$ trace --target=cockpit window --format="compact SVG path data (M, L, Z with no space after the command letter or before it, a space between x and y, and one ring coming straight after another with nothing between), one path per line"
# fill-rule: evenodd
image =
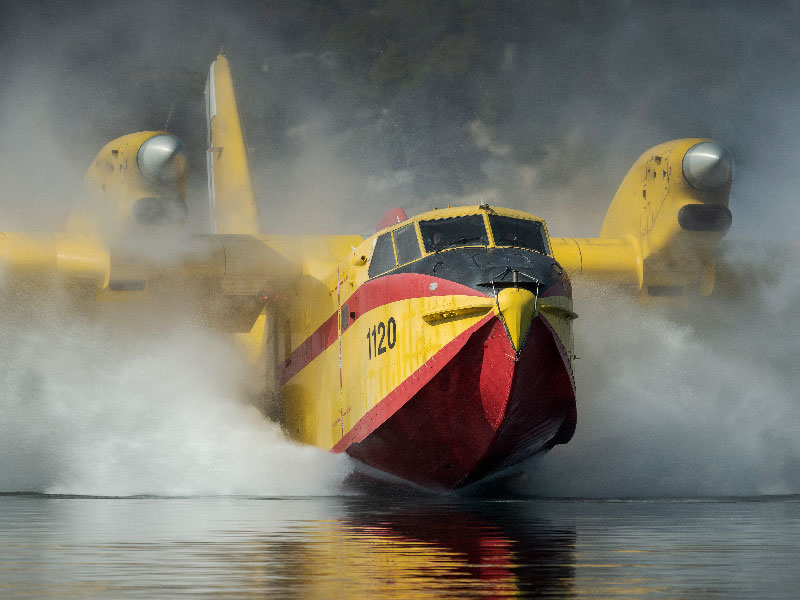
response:
M391 234L387 232L377 238L373 251L368 272L369 277L373 277L395 268L396 266L395 257Z
M511 246L529 249L545 254L549 254L542 222L519 219L498 215L489 215L489 219L494 238L495 246Z
M394 231L393 233L398 265L403 265L421 257L421 253L415 228L412 223Z
M426 252L435 252L450 248L464 246L488 246L488 237L482 215L478 214L458 217L420 221L419 224Z

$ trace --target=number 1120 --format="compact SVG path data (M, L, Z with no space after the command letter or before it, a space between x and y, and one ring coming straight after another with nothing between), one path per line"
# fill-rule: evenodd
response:
M396 320L391 316L386 323L380 322L372 327L372 329L367 331L368 351L369 360L374 356L381 355L387 351L387 345L390 350L394 348L396 343Z

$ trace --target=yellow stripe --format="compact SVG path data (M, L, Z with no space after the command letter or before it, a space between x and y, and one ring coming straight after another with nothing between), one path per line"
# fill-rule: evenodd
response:
M426 322L422 315L442 312L455 305L467 305L484 299L471 296L443 296L406 299L380 306L362 315L342 333L342 404L339 403L339 361L338 344L332 344L283 387L283 411L285 426L290 435L303 442L327 449L332 448L368 411L420 368L447 344L482 318L491 308L491 298L486 298L489 305L483 312L470 312L439 320L434 324Z

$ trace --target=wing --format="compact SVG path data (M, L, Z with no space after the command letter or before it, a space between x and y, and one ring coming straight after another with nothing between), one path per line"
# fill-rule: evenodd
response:
M110 281L110 266L111 262L109 252L101 240L90 236L72 236L65 234L0 233L0 266L4 275L13 280L62 282L89 285L93 290L107 288Z
M64 233L47 234L0 233L0 265L15 286L24 281L46 285L63 285L99 300L146 301L153 289L182 288L201 298L204 313L227 331L249 331L264 306L264 289L278 282L285 286L300 270L287 256L270 247L268 240L258 236L258 218L229 66L225 57L219 56L211 65L206 94L208 109L209 145L208 151L209 185L214 235L194 235L186 232L188 155L182 142L165 131L145 131L125 135L106 144L95 157L86 174L84 194L72 208Z
M727 207L732 175L732 160L726 149L710 140L692 138L678 140L657 146L647 151L636 161L623 181L610 206L598 238L552 238L554 256L569 273L632 286L643 297L683 297L695 291L707 296L714 289L715 249L731 224L731 213Z
M237 333L237 338L247 349L252 359L266 365L267 338L275 333L280 307L310 265L329 270L350 248L350 239L301 241L293 238L259 236L259 221L229 63L222 55L211 64L206 92L208 136L207 160L211 223L210 234L192 234L184 228L190 205L187 201L188 153L179 139L164 131L140 131L112 140L101 149L86 172L84 195L73 205L64 233L53 234L0 233L0 269L6 276L4 289L15 291L9 298L16 300L22 294L39 293L56 286L89 301L111 303L122 315L128 306L145 304L159 310L165 298L180 311L201 317L216 329ZM83 301L68 304L80 310L88 305Z

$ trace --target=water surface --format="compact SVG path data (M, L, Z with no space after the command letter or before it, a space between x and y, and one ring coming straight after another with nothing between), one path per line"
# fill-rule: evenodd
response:
M350 598L469 597L712 598L795 597L800 581L796 566L800 535L800 497L706 500L500 500L356 497L261 498L251 497L113 498L0 495L0 593L3 597L160 598L180 596L242 598Z

